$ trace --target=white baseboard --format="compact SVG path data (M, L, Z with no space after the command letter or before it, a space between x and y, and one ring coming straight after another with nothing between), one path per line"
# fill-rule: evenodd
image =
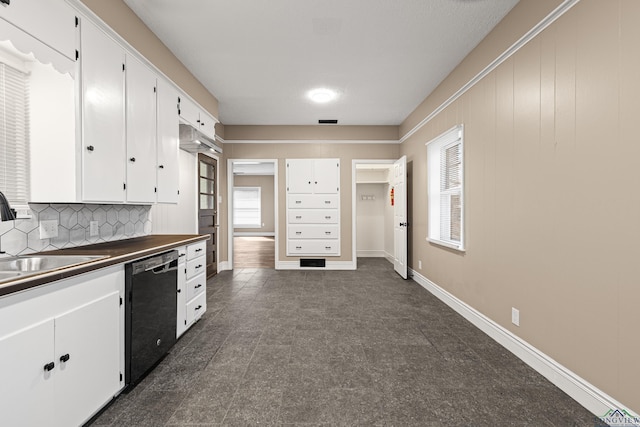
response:
M621 403L545 354L500 325L415 271L410 269L409 273L413 280L423 287L496 341L546 378L595 415L601 417L611 409L621 409L626 408Z
M234 237L242 237L246 236L247 237L273 237L275 236L275 232L234 232Z
M218 263L217 271L219 272L227 270L230 270L228 261L223 261Z
M334 261L326 260L326 267L300 267L299 261L276 261L275 266L276 270L355 270L356 266L355 262L351 261Z

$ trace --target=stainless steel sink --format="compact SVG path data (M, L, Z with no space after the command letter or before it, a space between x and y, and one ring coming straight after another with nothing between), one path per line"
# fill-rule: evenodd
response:
M0 259L0 282L16 279L21 276L28 276L76 265L104 258L107 256L92 256L70 255L34 255L32 256L20 256Z

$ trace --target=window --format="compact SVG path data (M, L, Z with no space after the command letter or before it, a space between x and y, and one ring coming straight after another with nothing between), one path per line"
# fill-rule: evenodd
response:
M428 241L464 252L464 173L463 126L459 125L427 143L428 213Z
M261 228L261 187L233 187L233 218L234 228Z
M0 61L0 189L13 207L24 207L28 206L29 192L29 101L28 78L27 74Z

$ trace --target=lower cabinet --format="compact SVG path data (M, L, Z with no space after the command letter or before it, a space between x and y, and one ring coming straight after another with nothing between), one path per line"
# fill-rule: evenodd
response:
M3 425L18 426L77 426L87 421L122 388L124 320L121 298L124 285L123 266L115 266L60 281L0 299L0 416Z
M178 337L183 334L186 330L202 316L206 310L206 259L205 254L206 242L202 241L178 249L179 253L178 278L177 335Z

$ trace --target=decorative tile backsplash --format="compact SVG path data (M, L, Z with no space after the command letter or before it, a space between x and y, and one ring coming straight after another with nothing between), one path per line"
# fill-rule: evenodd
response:
M0 222L0 250L9 255L16 255L78 246L101 242L118 240L151 234L150 206L138 205L65 204L64 204L30 204L32 219L19 219L12 221ZM45 220L58 220L58 236L53 238L40 239L39 222ZM98 229L98 235L90 236L90 221L97 221Z

